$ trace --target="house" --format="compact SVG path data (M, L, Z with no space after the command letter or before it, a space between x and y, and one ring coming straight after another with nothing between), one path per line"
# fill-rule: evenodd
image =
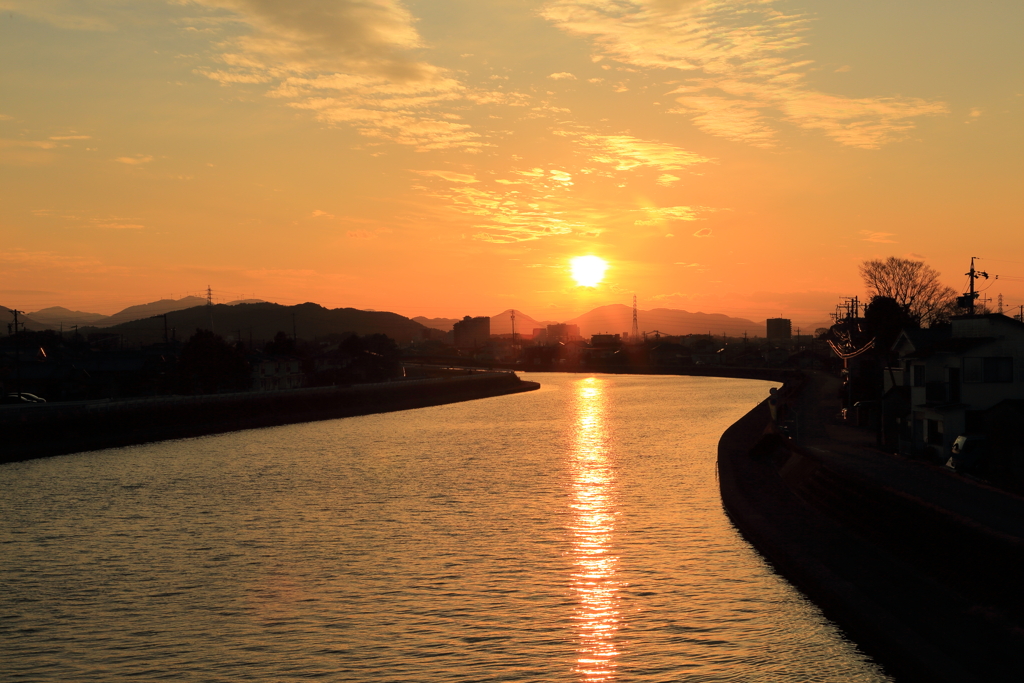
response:
M252 386L253 391L270 391L284 389L302 388L305 384L305 376L302 370L302 362L298 358L286 356L267 356L254 354L250 359Z
M885 381L890 387L894 384L909 388L908 438L913 452L933 456L936 461L943 461L949 456L953 441L960 435L984 433L985 412L1004 401L1024 399L1024 324L1000 313L954 318L948 330L903 330L892 347L899 358L899 365L886 371Z

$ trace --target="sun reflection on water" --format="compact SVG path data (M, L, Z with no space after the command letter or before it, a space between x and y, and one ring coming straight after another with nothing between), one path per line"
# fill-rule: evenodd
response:
M577 599L574 617L578 650L575 670L583 682L614 681L617 651L615 636L619 627L618 594L619 584L615 579L618 557L611 553L615 516L613 496L614 474L608 455L608 436L605 416L606 398L602 379L591 377L576 383L574 437L572 447L572 553L575 566L571 583Z

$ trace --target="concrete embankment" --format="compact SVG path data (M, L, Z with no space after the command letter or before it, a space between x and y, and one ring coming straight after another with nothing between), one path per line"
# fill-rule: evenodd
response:
M158 397L132 400L42 404L0 407L0 463L163 440L285 424L409 409L528 391L539 388L539 384L522 380L513 373L478 373L474 375L348 386L185 397Z
M719 444L719 475L723 504L739 530L782 575L811 598L866 651L876 657L899 681L978 683L1024 680L1024 573L1024 542L1014 523L1024 523L1024 501L944 472L866 449L863 445L806 438L802 445L774 436L763 436L770 420L766 404L761 404L726 431ZM807 422L823 419L808 406L802 418ZM813 380L801 392L816 400Z

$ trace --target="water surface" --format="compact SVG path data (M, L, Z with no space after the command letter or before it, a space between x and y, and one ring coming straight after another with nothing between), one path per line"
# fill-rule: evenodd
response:
M813 681L860 682L889 680L810 603L771 570L733 528L720 505L715 466L717 440L725 428L767 395L768 382L712 378L540 374L541 391L411 411L262 429L0 466L0 668L6 681L174 680L179 681Z

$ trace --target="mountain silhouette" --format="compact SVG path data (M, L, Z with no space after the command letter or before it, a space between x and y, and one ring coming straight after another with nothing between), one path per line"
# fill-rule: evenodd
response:
M73 311L63 307L55 306L28 313L32 320L51 329L60 329L61 325L66 329L74 325L97 325L110 317L102 314L77 311Z
M187 340L198 329L212 329L217 335L246 342L251 338L255 344L271 340L279 330L291 335L295 332L299 338L309 340L331 334L355 333L361 335L382 333L403 344L421 338L424 326L400 315L388 312L365 311L351 308L328 309L317 304L308 303L292 306L263 302L231 305L198 306L167 312L167 326L179 341ZM102 328L82 328L82 333L99 332L122 335L126 342L147 344L162 341L164 333L164 318L160 315Z
M751 336L764 336L766 331L764 322L757 323L748 319L732 317L721 314L693 313L683 310L658 308L638 311L638 327L640 332L652 333L656 331L669 335L706 334L711 333L715 335L741 336L745 333ZM632 327L632 307L620 304L614 304L596 308L566 322L579 325L582 336L588 337L599 333L628 333Z

